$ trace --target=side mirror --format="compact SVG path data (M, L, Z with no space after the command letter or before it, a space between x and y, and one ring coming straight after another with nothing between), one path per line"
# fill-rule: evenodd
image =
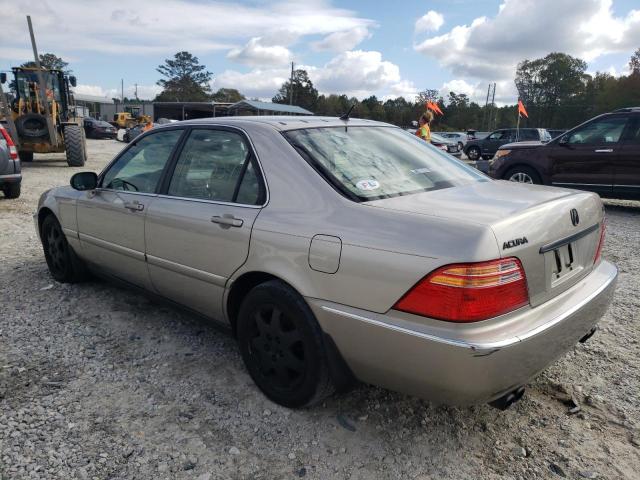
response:
M98 178L97 174L94 172L80 172L75 174L71 177L70 184L73 189L80 191L94 190L97 186Z
M7 76L6 73L2 72L1 74L0 72L0 84L5 84L7 80Z
M69 81L72 87L76 87L77 85L77 80L75 76L70 76L69 79Z
M567 145L568 143L568 137L567 135L563 135L558 141L558 144L561 145Z

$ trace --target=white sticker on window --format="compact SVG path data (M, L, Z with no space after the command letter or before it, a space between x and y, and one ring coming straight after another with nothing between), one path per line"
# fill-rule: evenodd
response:
M367 191L375 190L379 188L380 186L379 182L376 180L372 179L369 179L365 180L361 180L356 183L356 187L360 190Z

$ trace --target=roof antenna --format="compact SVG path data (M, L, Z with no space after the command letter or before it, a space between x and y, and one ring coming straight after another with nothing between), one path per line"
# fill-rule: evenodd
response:
M348 111L346 113L339 117L340 120L348 121L351 113L355 106L355 102L354 104L352 104Z

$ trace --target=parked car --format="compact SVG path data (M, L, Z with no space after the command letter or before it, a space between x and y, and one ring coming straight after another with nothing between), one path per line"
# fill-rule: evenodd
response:
M391 125L365 120L318 117L255 116L199 119L153 128L131 143L99 174L84 171L71 177L71 186L50 189L41 196L35 219L49 271L58 282L80 281L87 271L110 277L168 299L226 325L236 338L247 370L260 389L275 402L292 408L315 403L355 379L446 403L463 405L487 402L503 409L521 397L528 380L592 333L611 300L617 275L616 267L600 257L604 236L604 212L600 198L591 193L493 180Z
M503 145L498 151L495 159L490 166L489 173L492 177L527 183L543 184L592 191L605 197L639 199L640 195L640 107L622 109L595 117L547 143L535 142L525 142Z
M461 158L462 152L458 144L455 140L451 140L442 136L436 133L431 133L431 144L436 147L452 155L457 158Z
M89 117L85 117L83 120L83 125L85 132L87 138L94 138L98 139L102 138L111 139L116 139L117 129L110 124L108 122Z
M439 135L451 141L456 141L461 152L464 148L464 147L468 140L468 134L461 132L435 132Z
M501 145L518 141L540 141L542 142L552 140L546 129L528 128L522 128L518 130L514 129L503 129L497 130L491 133L485 138L468 141L464 148L464 152L470 160L488 159L492 158Z
M123 140L125 143L129 143L146 131L146 125L139 124L132 127L126 129L123 135Z
M17 149L11 137L6 129L0 123L0 186L6 198L13 199L19 197L21 192L21 183L22 179L21 170L21 164Z
M491 132L481 132L473 129L469 129L466 133L467 133L467 141L472 140L483 139L487 137Z

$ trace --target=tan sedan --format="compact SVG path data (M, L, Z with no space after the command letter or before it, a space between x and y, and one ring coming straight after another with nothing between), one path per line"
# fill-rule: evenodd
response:
M42 194L35 219L51 275L60 282L79 281L89 272L107 276L165 298L230 327L236 337L247 369L261 390L274 401L290 407L309 405L358 380L452 404L490 403L504 409L519 398L527 381L581 340L587 340L610 302L617 274L615 266L599 257L604 237L604 210L598 195L565 189L495 181L398 128L377 122L316 117L238 117L189 121L158 127L137 138L98 175L90 172L75 174L69 187L56 188Z

